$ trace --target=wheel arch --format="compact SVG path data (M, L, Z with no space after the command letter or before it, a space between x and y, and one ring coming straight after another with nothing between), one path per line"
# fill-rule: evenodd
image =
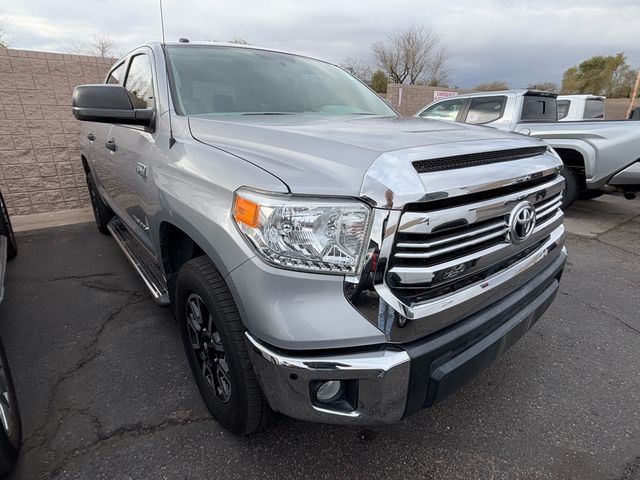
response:
M177 273L181 266L188 261L198 256L205 255L205 250L189 235L177 226L167 221L160 223L159 232L159 239L161 258L163 269L167 276Z
M587 176L586 169L586 163L585 156L579 151L573 148L565 147L554 147L554 149L558 154L562 160L566 168L570 169L574 174L578 182L578 186L580 190L586 189L586 180Z

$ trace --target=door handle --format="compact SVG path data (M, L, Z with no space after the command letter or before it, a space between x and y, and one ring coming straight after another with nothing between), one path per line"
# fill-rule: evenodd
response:
M95 135L93 133L89 133L87 136L87 139L91 141L91 142L95 141Z
M114 140L115 139L110 139L105 143L105 147L110 150L114 152L116 151L116 144Z

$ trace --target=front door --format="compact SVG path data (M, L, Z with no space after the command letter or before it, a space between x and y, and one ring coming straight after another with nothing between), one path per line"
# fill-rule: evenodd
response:
M115 150L114 168L117 170L115 175L117 179L110 194L117 205L121 218L132 232L153 252L150 234L148 215L151 210L149 190L150 167L149 162L149 155L154 142L154 133L145 127L114 125L111 130L110 136L113 141ZM133 107L137 109L154 108L155 102L151 61L148 53L137 53L132 56L123 87L128 91Z

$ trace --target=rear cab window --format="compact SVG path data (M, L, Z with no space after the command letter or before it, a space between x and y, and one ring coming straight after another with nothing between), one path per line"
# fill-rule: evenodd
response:
M587 99L585 103L584 118L587 119L604 119L604 105L605 103L603 99Z
M499 119L503 116L506 103L506 96L491 96L489 97L480 97L472 98L470 102L468 111L464 122L471 124L483 124L495 121Z
M431 106L422 112L419 116L425 118L435 119L440 120L455 121L461 109L465 99L459 97L458 99L446 100Z
M556 96L527 93L523 95L523 104L522 108L521 121L528 122L539 122L558 121L557 104Z
M571 101L569 100L561 100L557 101L557 106L558 120L560 120L566 118L568 114L570 109Z

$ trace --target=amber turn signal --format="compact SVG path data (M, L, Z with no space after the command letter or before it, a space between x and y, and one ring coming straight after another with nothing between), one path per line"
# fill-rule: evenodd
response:
M259 213L259 205L243 197L238 196L235 198L234 211L234 218L237 222L242 223L254 229L258 225Z

